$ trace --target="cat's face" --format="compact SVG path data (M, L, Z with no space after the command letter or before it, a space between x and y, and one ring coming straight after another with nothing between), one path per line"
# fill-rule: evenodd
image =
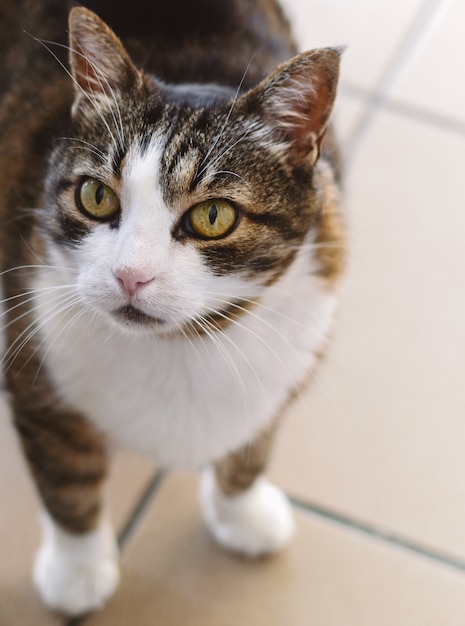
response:
M284 66L251 92L236 98L233 90L208 86L168 87L136 70L118 40L94 15L82 8L72 12L70 28L74 50L70 61L76 85L72 138L63 139L53 155L46 187L44 225L53 243L56 256L75 272L77 292L81 300L128 330L148 330L164 333L195 328L207 333L241 312L286 270L319 217L318 191L312 188L312 172L334 97L337 78L338 54L330 50L304 55Z

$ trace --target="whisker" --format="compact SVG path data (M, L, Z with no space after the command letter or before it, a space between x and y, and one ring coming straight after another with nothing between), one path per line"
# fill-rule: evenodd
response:
M188 333L185 329L183 325L178 326L178 330L186 340L189 344L195 354L198 361L200 361L200 355L197 347L199 343L193 342L191 338ZM199 339L201 336L198 330L195 326L192 326L192 329L196 334ZM206 350L207 355L210 357L210 362L214 371L214 363L210 353ZM202 345L204 345L203 343L202 341Z
M44 325L45 321L52 319L73 304L78 298L75 293L70 293L66 299L61 299L61 294L50 300L52 304L58 300L60 308L51 314L49 318L47 319L47 312L34 319L15 339L9 346L2 359L1 364L6 367L6 371L9 369L23 348ZM39 304L8 323L3 328L7 327L21 319L27 315L33 313L39 309ZM29 362L30 357L27 362Z
M288 377L290 382L299 394L299 389L295 383L294 379L290 373L289 369L277 351L273 348L257 333L240 322L237 315L235 320L232 313L227 315L215 310L215 314L230 322L259 341L277 360L280 364ZM288 344L299 358L306 368L308 367L307 363L285 336L275 329L271 324L267 324L274 332ZM264 393L262 384L257 375L256 376L257 380L260 384L263 393ZM250 363L247 358L247 361L254 372L254 370Z
M55 59L77 87L93 106L106 128L115 148L118 149L118 145L109 125L102 112L98 106L96 100L87 93L81 86L66 66L52 50L49 46L53 45L70 50L70 47L59 43L38 38L26 31L23 31L35 41L44 47ZM84 57L81 52L75 49L76 54L80 54Z
M236 177L242 181L249 189L251 191L253 190L252 186L240 175L233 171L227 170L220 170L212 172L203 178L204 181L210 179L208 178L213 178L223 174L231 175Z
M266 320L252 311L234 303L229 300L217 299L220 304L225 305L232 306L256 318L258 323L266 325L290 346L305 366L306 371L312 376L312 378L322 391L333 408L342 419L344 414L326 387L317 373L315 367L307 363L288 339L271 324ZM250 332L258 338L267 348L271 350L278 359L282 365L284 364L281 357L260 337L250 329L239 322L224 314L224 315L215 310L215 314L219 314L227 319L243 328L244 332ZM243 301L260 306L276 314L280 315L289 321L294 323L308 331L309 329L295 320L280 313L280 312L257 301L242 298ZM319 330L316 336L320 341L328 341L332 338L325 333ZM293 388L296 390L298 397L302 398L302 390L299 385L293 383ZM289 296L297 297L296 295L286 290L279 290ZM285 369L289 377L289 371L285 365Z
M250 403L245 385L240 375L235 362L230 353L216 335L217 330L210 321L201 316L197 320L203 331L222 355L229 368L237 386L242 398L247 417L250 417ZM233 348L235 347L232 341Z
M102 164L106 165L105 160L106 162L107 156L101 150L89 142L83 140L78 138L68 137L61 137L60 140L71 141L83 144L83 146L77 147L74 149L78 150L85 150L93 154L105 163Z
M236 103L238 99L240 91L244 82L251 65L256 55L256 52L251 58L246 68L239 84L224 122L220 130L215 139L197 169L196 178L201 176L205 170L205 166L200 172L198 170L207 160L212 152L215 148L225 129L228 123L233 110Z
M309 328L304 324L283 313L283 312L276 308L264 304L259 298L253 299L241 297L240 300L255 307L269 312L303 330L308 332ZM243 312L257 318L260 323L264 323L274 330L276 330L272 325L252 310L241 306L236 302L232 301L229 294L211 291L207 294L223 306L230 306L242 311ZM288 297L298 298L298 295L284 290L279 290ZM321 340L327 338L319 332ZM275 289L274 285L268 288L271 289ZM219 298L215 296L221 296Z
M232 346L244 360L250 369L254 376L256 381L260 388L263 395L265 395L264 389L261 381L254 367L247 356L245 354L233 340L221 329L218 330L210 321L211 324L217 333L218 332L221 336L221 337L228 341ZM216 310L212 308L212 313L216 314L228 321L234 322L234 320L230 320L227 316L222 314ZM209 315L209 313L206 314Z
M112 108L109 108L117 131L121 149L125 150L124 131L120 108L114 90L106 77L100 68L93 63L89 57L82 52L82 50L73 49L69 46L64 46L64 47L85 59L92 68L97 78L99 86L103 92L104 91L102 81L104 81L111 94L118 116L118 121ZM79 43L78 43L74 37L75 44L76 42L80 49Z
M219 154L211 161L205 165L202 169L196 176L199 177L209 168L213 168L222 158L232 150L240 143L245 140L245 139L250 133L252 129L249 128L232 144L226 146L224 150Z
M49 353L53 346L65 332L69 330L70 326L76 322L86 311L90 310L90 306L86 305L78 309L75 313L53 338L45 352L39 364L34 380L35 383L42 367ZM54 329L51 329L36 348L31 356L31 358L40 350L45 342L47 342ZM82 300L80 297L77 302L71 304L69 308L78 303L82 304Z
M66 267L56 266L44 264L31 264L29 265L24 265L12 267L7 269L0 273L0 277L12 272L21 270L30 269L54 269L69 272L79 273L77 269Z
M40 293L48 292L53 292L57 290L69 289L73 287L71 283L70 285L51 286L49 287L37 288L18 294L9 297L0 301L0 305L28 296L32 296L24 300L5 310L0 314L0 318L10 313L14 310L36 299L35 296ZM15 318L14 322L15 320L19 318Z

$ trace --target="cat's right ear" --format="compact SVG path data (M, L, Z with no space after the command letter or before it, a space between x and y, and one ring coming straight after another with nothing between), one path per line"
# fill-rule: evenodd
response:
M126 92L142 82L141 75L132 62L120 40L106 24L93 12L83 7L75 7L70 11L69 25L70 66L75 86L76 99L75 106L82 102L91 102L100 97L114 97L115 92Z
M258 111L263 125L262 134L276 149L280 149L289 158L295 161L308 158L314 163L319 155L320 145L328 125L336 94L339 72L341 49L323 48L298 55L280 66L256 87L242 97L239 101L251 114Z

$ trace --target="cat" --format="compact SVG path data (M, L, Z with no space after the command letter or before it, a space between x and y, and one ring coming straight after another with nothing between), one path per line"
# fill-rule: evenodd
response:
M203 517L214 538L226 548L252 557L280 550L292 536L294 524L289 501L264 475L275 431L288 404L310 377L324 348L345 267L344 218L341 206L339 157L329 122L339 79L340 49L326 48L298 54L287 20L275 0L155 0L150 5L134 0L130 7L105 0L84 2L85 8L57 0L0 1L1 98L0 102L1 262L5 348L2 363L14 422L43 505L43 540L34 564L34 580L44 602L53 609L75 616L102 607L119 582L118 556L113 530L100 496L112 450L122 445L152 455L161 466L201 468L200 498Z

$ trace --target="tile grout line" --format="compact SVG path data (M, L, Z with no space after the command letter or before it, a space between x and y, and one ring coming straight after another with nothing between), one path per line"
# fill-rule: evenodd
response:
M289 500L294 507L328 521L334 522L345 528L349 528L369 537L397 547L423 557L440 564L445 565L465 573L465 562L428 548L420 544L401 537L377 526L369 524L330 509L288 494ZM169 472L163 469L156 471L148 482L145 489L132 510L118 535L118 546L122 550L135 532L148 508L156 495ZM85 626L86 621L95 613L65 620L62 626Z
M121 551L135 532L149 506L156 495L162 484L169 472L166 470L160 469L162 470L157 470L149 481L144 491L137 502L124 525L118 535L118 545Z
M382 106L384 111L390 112L418 122L432 126L439 130L465 135L465 122L457 118L453 118L437 112L430 110L395 99L387 97ZM370 92L352 83L343 83L341 86L341 95L352 100L356 101L362 105L368 106L372 96Z
M346 153L350 158L356 152L361 141L375 118L387 101L389 90L398 76L404 64L410 57L432 21L447 0L425 0L413 19L410 27L395 51L387 65L385 70L368 100L365 113L357 124L346 143Z
M334 522L347 529L348 528L369 537L397 547L429 560L465 573L465 561L448 555L437 550L432 549L414 541L408 539L375 525L360 521L348 515L343 514L309 501L304 501L294 496L288 495L291 504L298 509L319 517L327 521Z

